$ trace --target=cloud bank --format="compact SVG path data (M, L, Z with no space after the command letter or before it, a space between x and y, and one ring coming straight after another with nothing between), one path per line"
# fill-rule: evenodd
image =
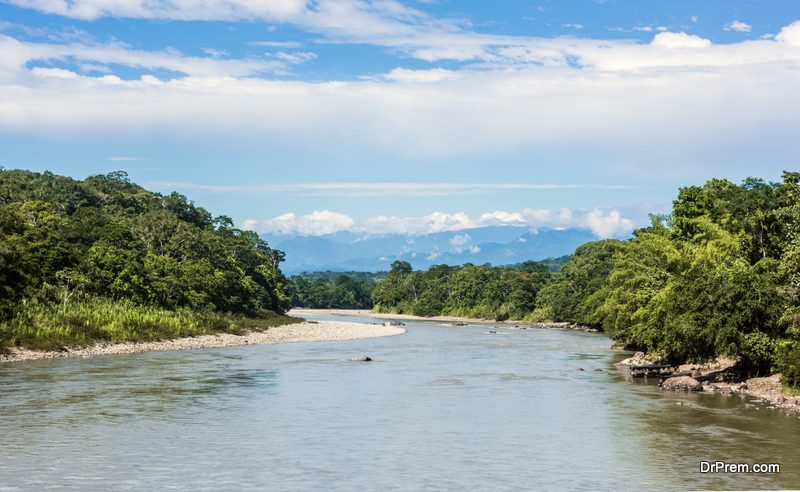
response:
M793 131L800 94L800 21L784 27L775 37L723 45L683 32L657 32L650 43L573 38L498 37L475 33L384 2L381 7L354 2L318 3L314 14L328 16L312 28L354 43L362 38L427 61L462 60L456 69L398 69L353 80L311 82L270 78L314 57L310 52L237 59L220 56L189 56L170 49L156 51L138 50L117 42L99 43L80 39L61 44L23 40L0 34L0 132L43 137L123 135L209 141L233 148L257 143L286 151L305 152L308 134L316 135L316 146L333 155L391 155L401 159L485 158L502 154L531 155L533 163L556 154L612 170L642 173L648 168L668 166L676 174L691 172L700 164L723 169L757 158L789 167L800 148ZM117 2L24 2L33 8L54 8L66 16L123 15ZM291 16L302 7L266 2L264 15ZM134 67L141 75L126 79L114 72L116 66ZM132 2L127 9L157 12L150 3ZM189 3L172 2L175 12L190 12ZM343 21L347 14L369 17L363 23ZM347 143L360 136L357 150Z
M418 235L440 232L459 231L488 226L517 226L590 229L597 238L621 237L628 235L634 228L633 220L623 217L620 211L611 209L576 210L565 208L556 211L545 209L525 209L520 212L495 211L484 213L474 218L463 212L452 213L436 212L420 217L375 216L358 221L345 214L324 210L301 216L289 212L266 220L247 219L242 224L242 228L262 233L281 234L297 234L307 236L319 236L345 231L374 235L389 234ZM454 236L449 242L455 251L463 251L471 240L470 234L466 233Z

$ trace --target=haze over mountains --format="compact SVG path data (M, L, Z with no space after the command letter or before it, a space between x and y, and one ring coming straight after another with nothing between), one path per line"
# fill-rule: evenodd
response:
M412 236L399 234L367 235L362 233L342 232L320 236L305 236L294 234L262 234L271 246L286 252L286 260L282 265L282 270L288 275L317 271L386 271L394 260L408 261L416 269L424 269L436 264L460 265L465 263L503 265L512 264L530 260L540 260L572 254L579 245L598 239L589 230L574 228L565 229L533 228L525 226L489 226L456 231L440 232Z

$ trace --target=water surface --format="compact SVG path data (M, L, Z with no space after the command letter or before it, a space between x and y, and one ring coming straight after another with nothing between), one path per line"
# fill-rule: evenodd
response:
M0 490L135 490L158 489L191 490L330 490L599 489L800 488L800 419L776 411L759 409L735 397L660 393L654 386L631 381L612 365L626 354L609 350L609 340L601 335L566 331L477 326L457 327L409 321L406 335L364 340L253 346L0 364ZM701 460L747 463L781 463L782 473L769 475L700 474ZM371 363L351 363L347 358L364 353L376 359Z

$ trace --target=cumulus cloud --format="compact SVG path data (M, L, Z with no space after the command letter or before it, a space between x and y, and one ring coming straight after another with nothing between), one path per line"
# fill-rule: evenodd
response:
M315 211L308 215L298 216L293 213L287 213L260 222L251 219L244 221L242 228L282 234L289 234L294 233L307 236L320 236L351 229L355 221L347 215L326 210L324 211Z
M652 43L653 46L670 49L691 48L689 49L702 48L706 48L711 46L711 41L698 36L680 32L662 32L654 36Z
M241 224L242 229L254 230L262 233L293 234L316 236L348 231L370 235L392 234L417 235L441 232L463 231L485 226L498 224L492 217L514 217L513 221L506 221L505 225L530 226L532 235L539 232L535 227L568 228L581 228L591 230L597 238L620 237L629 234L635 227L634 220L624 217L618 209L575 210L564 208L554 211L543 209L527 209L520 212L510 212L498 211L482 214L475 219L463 212L454 213L434 212L428 215L415 217L376 216L358 221L345 214L328 211L316 211L304 216L288 213L264 220L247 219ZM458 253L468 250L474 252L475 246L469 246L473 239L467 232L452 237L449 241L452 250Z
M37 43L0 35L0 130L39 137L118 135L216 141L226 150L254 144L308 152L307 135L314 134L327 155L361 154L355 158L390 155L414 161L525 155L540 163L551 157L569 155L574 162L590 159L597 168L645 174L650 166L670 166L676 175L694 172L700 164L735 173L746 158L790 166L800 147L791 130L800 101L800 22L785 27L773 38L721 44L683 32L658 32L650 43L622 40L487 35L475 32L460 21L436 18L393 1L367 2L357 0L261 2L211 0L202 4L180 1L154 2L95 0L14 0L16 4L56 14L88 19L104 16L188 19L203 9L220 18L278 19L322 36L318 41L366 43L430 61L459 60L471 63L419 71L403 67L357 80L312 82L269 78L314 55L283 52L259 58L230 59L224 56L188 56L174 50L138 50L117 42L97 43L82 38L65 44ZM417 193L470 193L468 189L438 187ZM128 81L118 66L137 68L141 75ZM342 193L319 188L306 193ZM352 135L359 135L359 144L354 152ZM93 65L110 72L85 71ZM772 139L753 138L765 134Z
M728 31L745 32L751 32L752 28L749 24L736 20L735 20L725 25L724 30Z
M480 223L486 225L504 225L511 224L520 225L526 223L521 213L512 213L501 211L495 211L493 212L488 212L481 215L479 219Z
M747 141L750 148L759 149L759 143L744 137L751 128L780 135L791 118L786 109L800 104L797 88L800 35L796 23L783 29L774 40L756 40L722 46L686 33L658 33L651 44L583 39L507 39L516 45L493 49L493 57L510 65L492 69L445 71L391 71L386 79L315 83L251 78L257 74L286 68L287 59L229 59L187 56L171 51L139 51L117 44L77 44L59 45L21 41L7 36L0 36L0 128L49 136L67 131L89 135L99 130L218 138L230 142L253 141L299 145L310 130L322 135L321 148L336 149L352 135L362 135L363 151L396 152L405 157L451 157L554 147L569 134L571 141L620 161L636 160L638 151L672 160L678 149L666 136L679 137L685 155L697 155L696 148L727 148L735 155L737 142ZM188 75L164 81L148 75L136 80L123 80L113 74L90 76L62 68L36 66L38 61L70 60L174 71ZM765 154L791 150L796 141L763 146ZM469 34L462 43L485 42ZM567 59L576 60L580 67L570 66ZM642 121L641 114L659 115ZM694 166L687 159L678 165ZM724 138L726 146L713 144Z
M613 210L606 213L598 209L589 212L585 221L589 229L599 238L607 238L617 236L622 236L628 234L634 229L634 225L632 221L621 216L620 212Z
M775 36L775 40L791 46L796 48L800 46L800 21L797 21L781 29L780 33Z

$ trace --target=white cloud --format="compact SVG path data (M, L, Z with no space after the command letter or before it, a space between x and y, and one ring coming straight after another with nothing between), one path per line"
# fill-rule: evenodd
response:
M288 213L260 222L249 219L244 222L243 228L272 233L285 234L294 233L309 236L320 236L351 229L354 224L353 219L347 215L326 210L324 211L315 211L308 215L298 216L293 213Z
M256 231L259 226L259 221L252 219L247 219L241 224L241 229L246 230L251 230Z
M725 25L724 30L726 31L747 32L751 32L752 28L749 24L736 20L735 20Z
M306 62L312 60L316 58L316 54L312 52L295 52L291 53L283 52L279 52L272 54L267 55L290 64L298 64Z
M313 82L256 78L287 69L289 61L275 58L237 59L186 56L173 50L143 51L116 43L94 44L81 40L62 45L24 41L0 35L0 131L50 138L132 135L143 140L153 137L220 142L220 149L237 149L255 143L277 149L306 150L308 134L317 136L317 146L329 155L352 155L356 158L390 155L416 162L526 154L539 166L551 165L552 156L569 156L574 162L590 159L594 166L626 174L646 173L648 168L669 166L675 176L693 172L701 165L737 174L747 159L789 165L800 150L800 142L791 133L800 99L800 22L786 27L774 38L719 45L687 33L658 32L651 43L614 40L496 36L471 32L454 22L442 23L391 2L372 5L346 0L339 7L323 2L311 17L327 40L360 40L411 54L424 50L432 61L449 49L470 60L485 63L446 71L402 69L365 80ZM112 67L122 65L156 73L165 70L182 74L165 81L147 73L135 80L124 80L115 72L99 76L82 75L77 62ZM467 188L419 188L421 195L469 193ZM341 189L305 189L308 194L342 193ZM364 26L346 19L347 14L369 17ZM317 19L323 8L334 18ZM53 60L72 67L48 66ZM352 135L360 135L355 152ZM765 133L775 138L754 138Z
M800 46L800 21L797 21L783 28L782 29L779 34L775 36L775 40L796 48Z
M472 239L469 234L465 234L461 235L456 235L451 238L449 242L453 250L457 253L462 252L466 246Z
M398 82L436 82L448 80L452 80L458 77L458 73L454 71L438 68L426 70L412 70L400 68L396 68L383 76L386 80Z
M598 209L596 209L589 212L586 218L586 224L591 231L599 238L607 238L617 236L623 236L630 233L634 229L634 225L632 221L621 216L620 212L613 210L606 213Z
M328 211L316 211L304 216L288 213L264 220L247 219L242 224L242 228L263 233L294 234L317 236L343 231L349 231L368 235L397 234L412 236L432 233L466 231L480 227L498 224L491 218L497 214L519 217L521 220L508 221L506 225L529 226L531 234L538 234L537 227L590 229L597 238L617 237L629 234L634 229L634 221L624 217L618 209L573 210L564 208L560 210L528 209L521 212L495 212L481 214L477 220L462 212L453 213L435 212L425 216L413 217L377 216L358 221L345 214ZM473 251L476 247L467 247L474 239L466 232L452 237L448 242L454 252ZM410 239L408 250L414 239Z
M472 246L469 250L471 254L475 255L476 254L480 253L481 249L479 246Z
M23 42L9 36L0 35L0 49L4 54L5 61L0 61L0 69L4 67L12 72L24 73L27 65L32 65L31 72L44 76L65 77L66 70L36 66L37 63L58 61L63 62L75 62L109 68L105 65L119 65L147 70L156 70L163 69L194 77L212 78L229 77L243 77L270 72L279 72L286 69L288 65L299 63L305 60L300 57L293 59L223 59L214 56L202 57L186 56L175 50L151 51L136 50L117 42L102 44L71 43L63 44L35 43ZM96 83L104 78L81 77L86 83ZM79 78L77 73L69 72L68 78Z
M487 225L524 224L525 222L521 213L511 213L503 211L495 211L482 214L479 219L482 224Z
M131 0L5 0L9 4L38 10L42 12L86 20L92 20L102 17L116 17L179 20L278 20L290 18L303 12L306 6L306 0L207 0L200 2L189 0L167 0L153 1Z
M680 49L687 48L691 49L706 48L711 46L711 41L698 36L680 32L661 32L655 36L652 42L652 46L670 49Z

